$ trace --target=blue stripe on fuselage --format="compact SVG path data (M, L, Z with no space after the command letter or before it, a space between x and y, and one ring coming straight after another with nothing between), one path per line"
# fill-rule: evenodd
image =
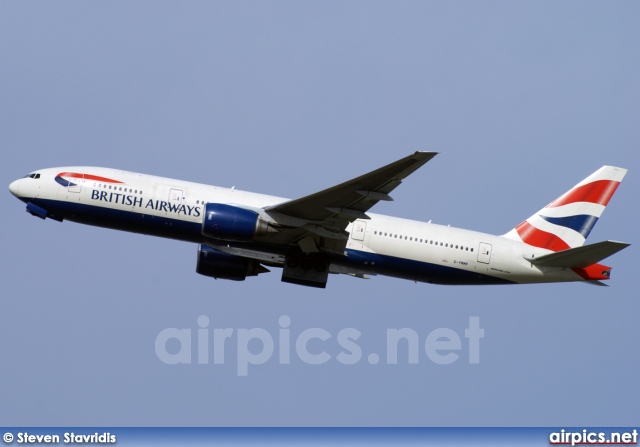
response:
M99 206L61 201L35 198L29 201L70 221L101 227L186 241L200 243L204 237L200 234L201 223L194 223L172 218L151 215L133 211L118 210Z
M74 186L76 186L77 185L59 176L56 176L55 179L56 182L65 187Z
M197 243L211 243L211 239L202 235L200 223L134 212L78 203L34 198L29 201L67 220L107 228ZM470 285L487 284L513 284L511 281L461 269L403 258L347 249L347 256L332 255L331 260L332 264L351 267L356 271L367 271L374 274L436 284L466 284ZM230 243L234 247L251 249L274 254L283 254L287 247L250 242L248 243Z
M351 265L359 270L366 270L372 273L434 284L477 285L500 284L515 284L508 280L453 267L397 257L355 250L347 249L347 265ZM343 258L337 261L342 262Z

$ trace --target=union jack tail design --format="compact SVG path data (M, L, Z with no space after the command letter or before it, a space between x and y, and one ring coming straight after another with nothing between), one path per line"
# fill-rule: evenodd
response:
M567 192L507 233L503 236L515 240L521 240L527 244L557 252L571 248L582 246L610 200L626 173L626 169L609 166L604 166L598 170Z

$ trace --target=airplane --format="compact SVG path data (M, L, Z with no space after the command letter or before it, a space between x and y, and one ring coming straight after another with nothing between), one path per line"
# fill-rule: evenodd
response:
M267 267L282 268L282 282L325 289L330 274L344 274L366 279L378 275L434 284L465 285L582 282L599 285L610 278L611 268L598 262L627 247L627 243L608 240L588 245L583 245L628 170L605 165L504 235L496 235L371 213L370 209L380 201L392 201L390 194L404 179L438 154L419 151L380 168L330 188L293 200L229 188L201 184L108 168L74 166L37 170L9 184L11 193L26 204L26 211L38 218L72 222L198 243L196 272L209 277L238 281L270 271Z

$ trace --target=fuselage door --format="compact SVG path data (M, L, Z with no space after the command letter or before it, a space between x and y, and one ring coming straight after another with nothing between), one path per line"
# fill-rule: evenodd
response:
M80 193L82 188L82 184L84 183L84 174L79 174L79 177L76 177L70 178L68 187L68 191L72 193Z
M491 256L492 247L491 244L485 243L480 243L478 253L478 259L477 257L478 262L482 263L489 264Z
M179 189L175 189L171 188L170 191L169 202L173 204L181 205L183 201L183 191Z
M356 220L353 224L353 229L351 233L352 237L354 240L363 241L364 239L365 234L366 230L366 221Z

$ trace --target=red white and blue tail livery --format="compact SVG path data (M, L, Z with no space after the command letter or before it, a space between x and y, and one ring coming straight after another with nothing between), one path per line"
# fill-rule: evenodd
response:
M604 166L505 235L505 237L540 248L563 254L543 257L532 255L528 260L540 266L553 266L553 259L557 265L571 270L585 280L597 280L608 279L610 275L610 267L592 262L585 266L584 255L588 250L600 260L628 246L628 244L609 241L579 250L571 250L583 246L588 236L602 214L626 173L626 169L610 166ZM568 261L570 253L574 255L572 263ZM565 259L558 265L558 259ZM575 257L576 253L583 254Z
M520 240L530 245L555 251L559 251L582 246L628 170L609 166L604 166L512 230L504 236L516 240Z
M198 243L196 272L214 278L238 280L268 272L270 267L282 268L282 282L324 288L330 274L345 274L360 278L382 275L435 284L504 284L584 281L599 285L610 277L611 268L598 262L630 245L622 242L606 241L585 245L586 240L626 173L626 169L604 166L503 236L374 214L368 211L378 202L393 200L390 194L404 179L434 157L435 152L416 152L390 164L340 184L295 200L106 168L88 167L68 167L41 169L13 182L9 191L26 204L28 213L43 219L64 220Z

